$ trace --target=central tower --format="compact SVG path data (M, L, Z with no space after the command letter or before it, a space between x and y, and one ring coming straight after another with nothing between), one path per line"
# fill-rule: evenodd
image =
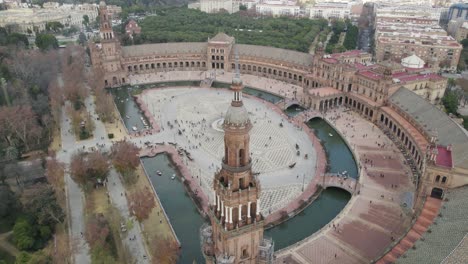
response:
M271 240L264 240L263 235L264 222L260 210L260 184L252 172L252 164L250 154L250 137L249 132L253 128L247 111L243 104L242 97L243 84L240 78L238 66L238 58L236 54L236 74L232 81L231 88L233 92L233 99L226 113L223 126L225 132L224 139L224 156L221 170L215 175L213 184L214 194L213 203L210 207L210 213L211 227L202 229L203 252L206 256L208 263L242 263L246 264L263 263L270 263L273 255L273 244Z

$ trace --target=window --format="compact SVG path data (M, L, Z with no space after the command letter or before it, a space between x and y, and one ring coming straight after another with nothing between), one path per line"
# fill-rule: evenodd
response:
M445 175L442 179L442 182L440 183L445 184L447 180L447 178Z

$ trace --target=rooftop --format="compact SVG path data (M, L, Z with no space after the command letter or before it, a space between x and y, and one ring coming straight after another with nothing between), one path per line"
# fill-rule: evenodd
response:
M468 203L465 201L468 196L468 186L447 191L445 198L447 198L440 210L440 215L434 219L436 223L430 226L431 233L427 232L423 235L424 240L418 240L415 244L415 249L407 251L405 257L401 257L395 262L400 264L427 263L465 263L468 256L468 251L462 249L466 249L468 245L467 233L468 221L468 217L465 216L468 211Z
M451 150L447 147L441 146L437 146L437 150L438 152L435 163L436 163L437 166L447 167L448 168L452 168L452 154Z
M397 106L406 113L430 135L435 135L437 138L437 143L442 146L452 146L452 157L454 166L468 169L468 138L467 131L465 130L442 111L424 99L408 89L401 87L389 98L390 102Z

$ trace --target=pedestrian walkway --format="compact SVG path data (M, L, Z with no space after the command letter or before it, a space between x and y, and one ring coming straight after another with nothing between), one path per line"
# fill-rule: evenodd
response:
M438 213L442 203L442 200L428 197L424 204L424 206L421 213L418 217L412 228L408 232L405 237L402 238L399 243L392 248L388 253L377 262L377 264L389 264L393 263L407 251L413 247L414 243L422 237L429 227L433 222Z

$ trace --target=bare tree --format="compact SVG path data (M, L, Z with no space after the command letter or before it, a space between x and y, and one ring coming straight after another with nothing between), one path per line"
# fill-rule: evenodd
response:
M112 152L112 161L114 166L118 172L125 176L134 171L140 163L139 158L139 154L140 148L128 141L119 141L113 145L111 150Z
M154 237L151 248L153 258L152 259L153 264L169 264L176 263L178 259L180 249L178 244L173 240L168 238Z
M135 216L140 222L148 218L152 210L155 206L155 202L152 191L147 187L143 188L145 189L138 190L130 195L128 201L131 214Z

